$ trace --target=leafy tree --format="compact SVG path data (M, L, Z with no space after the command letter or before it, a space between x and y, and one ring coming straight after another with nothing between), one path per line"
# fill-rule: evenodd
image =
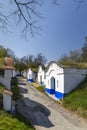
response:
M63 54L60 58L59 61L65 61L69 60L69 56L67 54Z
M16 58L16 57L15 53L10 49L8 48L6 49L7 53L7 57L8 56L14 59Z
M41 66L45 67L45 64L47 60L45 56L42 54L40 53L35 57L32 55L25 56L20 59L16 59L15 66L16 69L20 71L20 73L24 70L29 69L27 68L31 68L36 71L39 65L43 65Z
M82 49L82 60L83 62L87 62L87 37L85 37L85 41L84 45Z
M0 59L2 57L6 57L7 55L7 51L4 47L0 45Z
M21 59L16 59L15 63L14 67L15 65L16 70L19 70L20 71L20 75L22 71L28 69L27 66L26 62L25 64Z
M69 55L70 59L71 60L76 62L80 62L81 60L81 54L82 54L81 50L72 50L74 51L70 51L70 57Z

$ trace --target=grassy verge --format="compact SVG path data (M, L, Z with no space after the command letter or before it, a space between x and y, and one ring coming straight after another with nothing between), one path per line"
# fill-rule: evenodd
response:
M0 130L34 130L34 128L30 122L24 117L20 114L18 112L16 108L16 111L13 115L8 113L5 111L1 109L0 112ZM18 79L12 79L11 84L12 88L11 89L13 93L13 100L15 100L19 99L20 95L20 92L18 86ZM0 93L2 93L3 89L3 85L0 84Z
M20 98L20 91L18 87L18 79L12 79L11 84L11 90L13 94L13 100L16 100Z
M77 89L71 92L68 96L64 98L63 103L63 105L64 107L69 109L73 111L86 119L87 119L87 78L86 78Z
M60 61L59 63L65 66L67 66L75 68L87 68L87 62L78 63L78 62L68 60L66 61Z
M37 89L38 90L43 93L45 93L45 87L43 86L38 86Z
M9 114L2 110L0 112L0 130L34 130L34 129L27 119L24 118L24 117L17 113L15 116L14 114L14 116Z
M78 88L73 91L64 98L62 102L61 100L63 107L64 107L72 111L86 119L87 119L87 77L78 87ZM46 94L45 91L45 87L43 86L39 86L35 88L37 88L37 90L39 90L41 92ZM34 87L34 84L33 85Z

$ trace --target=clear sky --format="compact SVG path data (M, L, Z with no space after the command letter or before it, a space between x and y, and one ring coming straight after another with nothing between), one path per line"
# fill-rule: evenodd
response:
M52 60L56 60L60 58L62 54L67 53L69 53L70 50L80 49L83 45L84 41L84 37L87 36L87 3L85 3L81 5L79 10L77 10L77 6L75 2L72 0L60 0L60 5L58 6L53 6L52 4L44 2L46 3L41 7L40 11L43 15L45 18L40 20L40 24L42 28L42 31L40 32L40 36L38 35L35 36L35 38L32 38L29 34L28 39L29 40L22 39L18 31L18 28L13 29L11 33L5 34L1 32L0 33L0 44L7 48L9 48L14 51L17 56L20 57L27 56L25 55L31 54L36 55L39 53L43 53L49 61Z

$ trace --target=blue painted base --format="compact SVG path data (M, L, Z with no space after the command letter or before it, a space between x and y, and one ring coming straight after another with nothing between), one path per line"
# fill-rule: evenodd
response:
M46 88L46 92L50 94L54 94L55 92L55 90L54 89L50 89Z
M55 89L50 89L46 88L46 92L49 94L55 94L55 97L59 99L63 99L67 94L66 93L62 93L54 90Z
M29 82L33 82L33 79L28 79Z
M67 94L56 91L55 92L55 97L59 99L63 99Z

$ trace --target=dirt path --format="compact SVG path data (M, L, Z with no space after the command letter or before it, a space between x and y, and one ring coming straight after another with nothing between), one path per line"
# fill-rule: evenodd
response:
M20 113L24 115L27 119L29 119L36 129L37 130L87 130L87 122L77 117L77 116L63 108L58 104L53 101L52 99L41 93L33 87L28 83L25 81L21 79L19 79L19 85L21 92L21 94L24 96L18 101L17 102L17 107Z

